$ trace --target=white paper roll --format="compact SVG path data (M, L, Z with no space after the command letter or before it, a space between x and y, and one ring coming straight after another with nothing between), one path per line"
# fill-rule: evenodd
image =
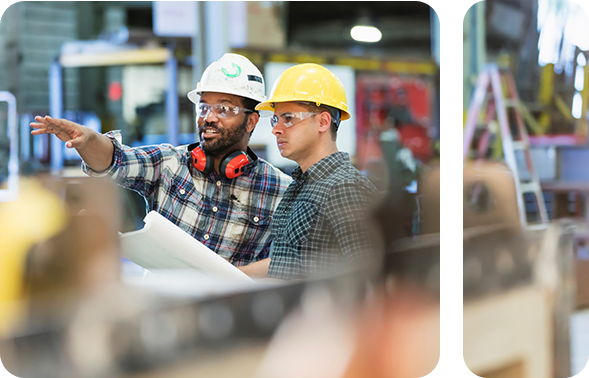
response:
M219 255L205 246L197 240L155 211L151 211L144 219L145 225L143 229L120 235L122 256L147 269L181 269L192 268L207 274L222 276L229 279L252 282L253 280Z

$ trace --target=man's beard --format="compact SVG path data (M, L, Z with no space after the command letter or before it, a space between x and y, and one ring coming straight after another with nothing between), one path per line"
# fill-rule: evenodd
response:
M243 123L238 128L227 130L226 128L222 128L210 123L205 122L203 126L199 128L199 136L203 134L205 128L214 128L218 133L218 137L213 141L209 141L201 137L201 145L204 151L213 155L218 155L242 141L243 137L247 132L247 125L248 117L246 117Z

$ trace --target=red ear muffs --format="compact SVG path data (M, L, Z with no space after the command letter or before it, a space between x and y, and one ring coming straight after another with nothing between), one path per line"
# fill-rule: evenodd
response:
M247 154L242 151L236 151L225 156L222 160L219 167L220 173L223 177L231 179L235 178L243 174L243 168L251 162Z
M193 167L204 174L207 175L212 172L213 168L214 160L210 157L208 157L204 151L200 147L196 147L191 151L192 163Z
M222 158L219 168L221 176L224 178L232 179L242 175L244 172L244 167L257 159L257 155L248 148L248 154L238 150L227 155ZM198 145L190 151L192 163L192 165L195 169L206 175L210 174L214 168L214 159L206 154L206 152Z

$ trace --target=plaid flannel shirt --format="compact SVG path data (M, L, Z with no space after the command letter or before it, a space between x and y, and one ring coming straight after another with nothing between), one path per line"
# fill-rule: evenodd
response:
M364 264L374 251L368 228L367 213L377 193L375 186L350 164L348 153L338 152L323 159L308 169L304 174L298 166L292 173L293 179L275 213L272 225L273 246L270 255L269 277L285 279L293 279L314 276L340 268L344 264Z
M263 159L259 159L247 166L243 175L233 179L225 179L215 172L206 176L189 165L190 153L186 145L177 147L167 144L134 148L121 144L121 132L117 130L104 134L113 141L114 149L113 164L104 172L95 172L83 162L82 167L83 171L90 176L111 176L120 186L136 191L146 199L148 211L155 210L209 248L217 253L236 266L245 265L268 257L271 239L270 220L282 196L292 179Z

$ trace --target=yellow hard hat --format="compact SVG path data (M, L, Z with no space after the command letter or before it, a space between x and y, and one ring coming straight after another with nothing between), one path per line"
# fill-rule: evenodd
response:
M333 73L321 65L310 63L304 63L289 68L282 73L275 82L272 89L268 100L263 102L256 106L255 110L265 110L274 111L274 103L297 101L314 103L317 105L326 105L341 110L341 120L345 120L350 118L347 103L345 91L342 83Z

